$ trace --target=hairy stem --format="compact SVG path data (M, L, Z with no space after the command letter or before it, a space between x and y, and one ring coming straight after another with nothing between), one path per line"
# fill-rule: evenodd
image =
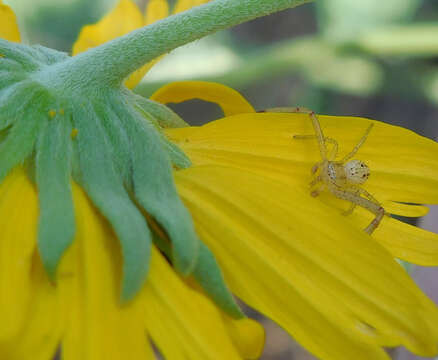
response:
M92 82L96 84L117 86L131 73L153 59L178 47L217 31L239 24L249 20L309 2L311 0L214 0L206 4L193 8L188 11L169 17L148 26L136 30L124 36L120 37L88 51L73 57L63 63L59 64L56 70L57 81L77 83L70 85L88 84Z

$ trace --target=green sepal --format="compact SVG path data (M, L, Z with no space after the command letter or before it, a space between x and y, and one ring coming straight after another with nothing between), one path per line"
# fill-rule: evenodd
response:
M1 57L0 69L0 73L2 74L7 72L10 73L17 73L21 72L23 75L23 68L21 64L14 60L3 57ZM2 82L0 82L0 86L4 86Z
M179 115L166 106L162 104L152 100L148 99L134 93L133 98L136 104L139 108L144 114L146 118L152 118L156 119L159 125L163 128L177 128L186 127L190 125L182 119Z
M29 46L20 43L12 42L2 39L0 39L0 52L3 56L0 60L0 69L3 69L2 60L10 60L14 61L20 65L20 71L34 72L48 65L63 61L68 58L68 54L38 45Z
M170 158L171 162L176 168L183 169L190 167L192 165L191 161L183 151L175 144L169 141L162 131L163 128L170 127L184 127L189 126L186 122L170 109L160 103L144 98L139 95L126 94L127 98L131 99L135 109L144 117L146 121L151 122L156 127Z
M7 59L12 60L20 64L22 69L27 72L31 72L35 71L40 67L34 56L32 56L32 48L33 47L14 42L10 42L6 40L0 38L0 54L2 54L2 58L0 58L0 69L2 68L1 63L3 59Z
M245 317L227 286L220 268L213 254L204 243L201 242L199 257L195 268L193 272L194 277L204 290L215 303L230 316L237 319Z
M163 144L167 152L172 164L179 169L184 169L189 168L192 164L192 163L189 157L175 144L171 142L163 135Z
M35 97L38 105L29 109L25 112L17 119L8 131L6 137L0 145L0 183L13 168L25 162L25 161L32 153L40 130L46 126L48 119L48 115L46 111L47 107L47 97L43 94L39 94L40 96Z
M97 115L101 119L101 123L105 131L106 136L110 144L112 154L112 159L117 172L121 175L124 184L128 189L132 188L132 183L131 174L132 170L131 151L131 141L120 120L108 104L98 102L93 105Z
M171 239L173 251L172 260L177 271L184 275L189 275L193 270L197 261L200 242L194 228L191 216L179 197L174 184L171 164L169 156L165 150L160 132L153 126L152 120L148 121L139 113L131 108L128 101L123 102L115 98L112 102L114 110L123 124L131 140L131 151L133 192L135 197L144 210L152 216L164 229Z
M122 177L117 171L112 158L114 151L102 125L101 120L95 112L92 105L88 103L74 105L73 125L78 131L75 141L78 160L79 170L75 177L79 184L83 187L94 203L111 224L120 241L123 257L123 274L121 290L121 299L123 302L131 300L142 286L145 280L149 266L150 257L151 235L145 219L131 200L124 186Z
M36 178L40 208L40 212L38 232L38 246L43 265L52 281L55 281L56 270L63 253L73 240L75 231L75 220L71 186L71 171L70 167L72 151L71 144L71 121L64 115L58 115L50 120L45 128L40 134L36 146Z
M1 71L0 74L0 90L14 84L19 82L25 79L25 75L22 73L6 71Z
M49 95L36 83L30 80L24 80L7 88L0 93L0 130L4 129L12 124L19 119L25 117L27 112L31 117L33 112L35 112L35 118L48 116L47 108L42 108L39 103L43 101L47 103Z
M245 315L237 304L224 279L220 268L213 254L204 243L201 242L198 261L192 275L212 301L225 312L233 318L237 319L245 317ZM169 242L154 231L152 231L152 236L154 244L169 258L171 255L171 246Z

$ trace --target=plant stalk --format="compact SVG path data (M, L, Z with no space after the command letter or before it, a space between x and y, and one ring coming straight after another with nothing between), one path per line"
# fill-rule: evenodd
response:
M64 87L67 82L74 87L82 87L92 83L96 85L119 86L128 75L150 61L178 47L215 32L269 14L306 3L311 0L214 0L208 3L169 17L120 37L71 58L57 65L55 71L57 76L50 77L64 83Z

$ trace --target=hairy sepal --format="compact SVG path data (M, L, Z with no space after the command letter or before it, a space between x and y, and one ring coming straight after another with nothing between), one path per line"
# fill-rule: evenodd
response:
M165 230L171 239L173 251L172 258L176 269L183 275L189 275L193 270L197 261L200 242L194 228L190 214L181 201L175 187L173 178L171 161L163 142L162 134L156 130L152 120L149 121L129 106L129 99L115 99L111 102L115 111L126 130L131 141L131 151L133 192L136 199L146 212L152 216Z
M123 178L117 170L113 159L114 150L102 124L102 119L98 116L91 103L84 103L75 105L73 116L73 125L78 131L75 142L79 168L74 176L76 181L83 187L93 202L111 224L120 242L124 261L123 266L123 275L121 291L121 301L127 301L132 299L142 286L145 280L149 266L151 239L151 235L144 218L131 199L124 185Z
M151 251L152 235L145 217L156 223L164 230L168 245L165 250L177 271L183 276L193 275L206 292L224 311L236 318L243 316L226 285L214 256L201 242L196 234L190 214L181 201L174 185L173 170L191 166L190 160L179 147L168 140L162 130L167 127L183 127L188 125L181 118L166 106L134 94L124 87L110 86L90 88L90 83L73 82L57 77L55 69L70 59L66 54L38 46L31 47L0 40L0 78L2 82L0 86L0 181L17 165L25 164L38 189L40 210L38 245L43 264L50 277L55 281L58 264L75 236L75 217L71 186L71 180L80 184L101 214L106 218L119 239L123 260L123 273L121 287L121 301L130 301L141 288L147 276Z
M40 214L38 232L38 246L42 261L50 277L54 282L57 267L64 252L73 240L75 229L75 219L71 188L70 170L72 151L70 135L71 131L70 119L63 113L50 120L44 130L40 132L36 148L36 178L40 208Z

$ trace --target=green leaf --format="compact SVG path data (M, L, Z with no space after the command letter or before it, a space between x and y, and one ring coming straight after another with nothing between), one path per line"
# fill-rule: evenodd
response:
M421 5L421 0L387 0L383 1L377 0L358 1L344 0L320 0L315 3L318 11L320 27L323 34L331 39L338 41L350 40L360 34L364 34L377 28L399 23L409 20L415 13L416 9Z

